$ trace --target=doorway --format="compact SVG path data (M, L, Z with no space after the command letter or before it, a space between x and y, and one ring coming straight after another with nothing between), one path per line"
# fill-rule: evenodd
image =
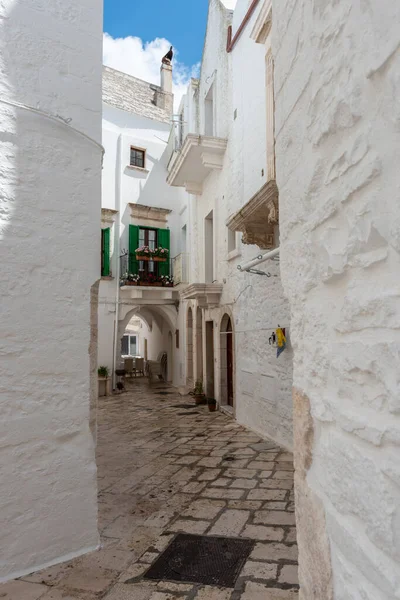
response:
M234 357L233 334L233 329L231 317L227 314L225 314L221 321L220 336L220 349L221 395L221 404L229 406L233 408L234 404Z
M190 306L187 313L187 325L186 329L187 339L187 384L189 385L193 383L193 312Z
M206 395L210 398L214 398L215 391L214 384L214 325L213 321L206 321Z
M203 381L203 326L202 311L198 306L196 313L196 379Z

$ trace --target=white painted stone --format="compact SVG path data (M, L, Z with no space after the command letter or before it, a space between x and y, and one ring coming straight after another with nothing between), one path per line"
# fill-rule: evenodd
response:
M0 35L2 42L0 66L0 251L2 264L0 330L2 422L0 434L1 521L0 538L1 549L0 581L15 577L95 549L98 545L94 443L90 428L90 369L89 344L95 353L95 323L91 334L91 288L99 278L99 229L101 165L101 81L102 3L98 0L73 0L67 3L38 0L6 0L0 4Z
M275 62L276 166L280 198L281 269L284 289L290 303L292 340L294 351L294 384L310 401L315 433L312 463L306 482L324 507L330 546L335 600L397 598L400 586L399 476L394 464L399 452L400 437L399 408L399 335L400 312L398 278L400 270L400 214L398 192L399 131L395 125L400 117L398 100L400 59L398 28L400 9L398 3L383 4L375 0L359 4L346 0L335 4L320 0L311 4L303 0L273 1L272 48ZM302 554L300 550L300 584L312 590L313 574L302 573Z

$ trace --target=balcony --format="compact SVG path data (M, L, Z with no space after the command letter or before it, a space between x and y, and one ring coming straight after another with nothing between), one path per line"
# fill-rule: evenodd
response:
M205 309L218 306L219 304L223 289L223 285L218 283L194 283L187 286L180 294L181 300L195 300L198 302L198 306Z
M214 170L221 170L223 165L223 160L227 145L227 140L218 137L202 136L195 134L188 134L186 137L182 147L170 165L170 171L167 179L168 185L179 187L185 187L186 191L192 194L201 195L203 184L208 175Z
M170 275L160 275L156 266L157 262L153 261L150 268L144 269L137 269L137 265L145 262L137 263L136 256L126 253L120 257L120 288L124 295L130 299L137 301L138 304L150 304L157 301L166 304L174 302L179 299L179 290L174 288L180 284L187 282L188 274L188 255L183 253L173 258L162 261L164 273L169 271ZM169 268L164 267L168 262Z
M276 237L276 233L279 220L278 189L275 180L271 179L236 213L229 218L227 222L227 227L233 231L239 231L243 232L242 243L257 245L263 249L271 249L275 247L277 242Z

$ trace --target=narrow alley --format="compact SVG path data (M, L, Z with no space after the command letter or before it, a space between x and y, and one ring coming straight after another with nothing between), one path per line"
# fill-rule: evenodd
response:
M99 523L102 545L99 551L0 586L0 598L10 600L172 600L176 598L206 600L289 600L297 598L297 553L294 508L292 455L248 431L220 412L209 412L208 406L195 406L191 397L182 397L172 388L160 383L152 386L142 380L133 380L127 393L99 399L97 460L99 489ZM147 579L145 574L179 532L190 534L250 540L236 565L237 580L231 587L205 584L204 578L187 580L176 568L174 580Z

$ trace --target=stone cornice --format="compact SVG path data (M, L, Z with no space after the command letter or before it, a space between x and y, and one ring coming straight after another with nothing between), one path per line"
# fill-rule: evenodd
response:
M129 203L131 210L131 217L138 220L143 220L158 221L163 223L167 223L167 217L172 211L169 209L154 207L133 203Z
M116 215L118 214L118 211L113 209L103 208L101 210L101 221L104 223L114 223Z

